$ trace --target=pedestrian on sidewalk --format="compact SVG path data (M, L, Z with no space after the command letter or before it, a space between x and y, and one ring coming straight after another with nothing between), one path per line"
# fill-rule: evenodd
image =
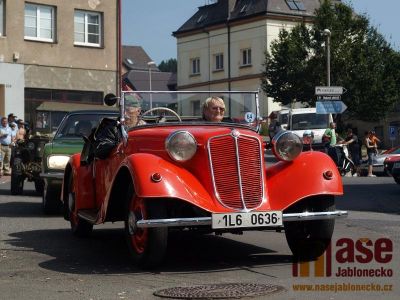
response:
M360 167L361 161L360 152L361 146L359 143L358 137L354 134L351 128L350 127L347 131L347 136L343 144L347 145L351 156L351 158L355 166L355 173L352 175L355 177L360 176Z
M10 149L11 143L12 133L11 129L8 125L8 119L4 116L2 119L1 117L0 136L1 157L0 166L0 175L11 175L10 165L11 153L11 147Z
M375 133L374 131L369 131L368 134L365 139L365 144L367 148L368 162L368 177L375 177L377 176L372 173L373 169L373 156L376 155L377 151L377 143L379 140L380 139L376 138Z
M16 137L16 141L23 140L25 140L26 135L25 124L23 120L21 119L19 120L18 121L18 129Z

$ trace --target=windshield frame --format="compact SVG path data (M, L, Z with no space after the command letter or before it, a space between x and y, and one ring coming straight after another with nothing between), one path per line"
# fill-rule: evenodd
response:
M255 91L192 91L122 91L119 100L120 118L122 123L126 122L125 99L126 95L132 94L141 96L144 95L149 95L149 100L150 108L156 108L152 104L152 97L156 95L166 94L175 96L176 106L180 101L181 105L190 99L178 99L179 95L189 95L187 97L201 95L202 99L199 99L200 107L201 108L205 98L222 95L224 102L227 108L225 112L229 115L224 115L223 121L219 125L240 125L259 132L261 125L261 121L259 103L259 90ZM243 116L237 114L233 116L234 105L242 105L247 108L244 97L240 95L251 95L250 102L252 107L249 111L245 110ZM190 115L182 116L182 123L199 124L199 123L203 124L212 123L206 121L201 118L201 115ZM238 99L243 101L243 103L238 102L234 97L243 97L243 99ZM251 116L249 121L246 119L248 112ZM171 125L175 122L168 121L166 125ZM154 125L157 123L152 123L144 125L139 126L144 126ZM147 111L143 108L142 113ZM145 102L141 99L139 100ZM184 109L180 107L179 109Z

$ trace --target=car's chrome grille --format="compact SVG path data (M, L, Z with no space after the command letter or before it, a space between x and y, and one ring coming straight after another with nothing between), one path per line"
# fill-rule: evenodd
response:
M245 209L252 209L257 207L262 203L263 195L262 164L263 160L260 149L261 145L258 139L249 136L241 135L235 137L231 134L212 138L209 142L209 151L212 173L213 171L213 182L217 198L224 206L240 210Z

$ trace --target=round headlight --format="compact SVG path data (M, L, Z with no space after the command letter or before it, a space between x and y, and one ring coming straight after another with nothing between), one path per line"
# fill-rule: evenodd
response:
M291 161L295 159L302 151L303 145L301 139L297 135L292 132L288 131L282 131L273 137L272 141L273 149L275 156L279 159L285 161Z
M53 155L48 157L48 168L50 169L54 169L63 170L68 162L70 157L69 156L61 155Z
M33 142L29 142L27 145L27 146L29 150L33 150L35 147L34 143Z
M165 145L167 151L171 158L177 161L182 161L180 162L186 161L192 158L195 154L197 150L197 143L194 137L187 131L177 131L170 134L166 140Z

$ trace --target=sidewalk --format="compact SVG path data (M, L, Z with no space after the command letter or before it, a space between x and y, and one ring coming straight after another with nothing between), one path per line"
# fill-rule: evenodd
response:
M4 175L0 177L0 184L4 184L10 182L11 180L11 176L9 175Z

